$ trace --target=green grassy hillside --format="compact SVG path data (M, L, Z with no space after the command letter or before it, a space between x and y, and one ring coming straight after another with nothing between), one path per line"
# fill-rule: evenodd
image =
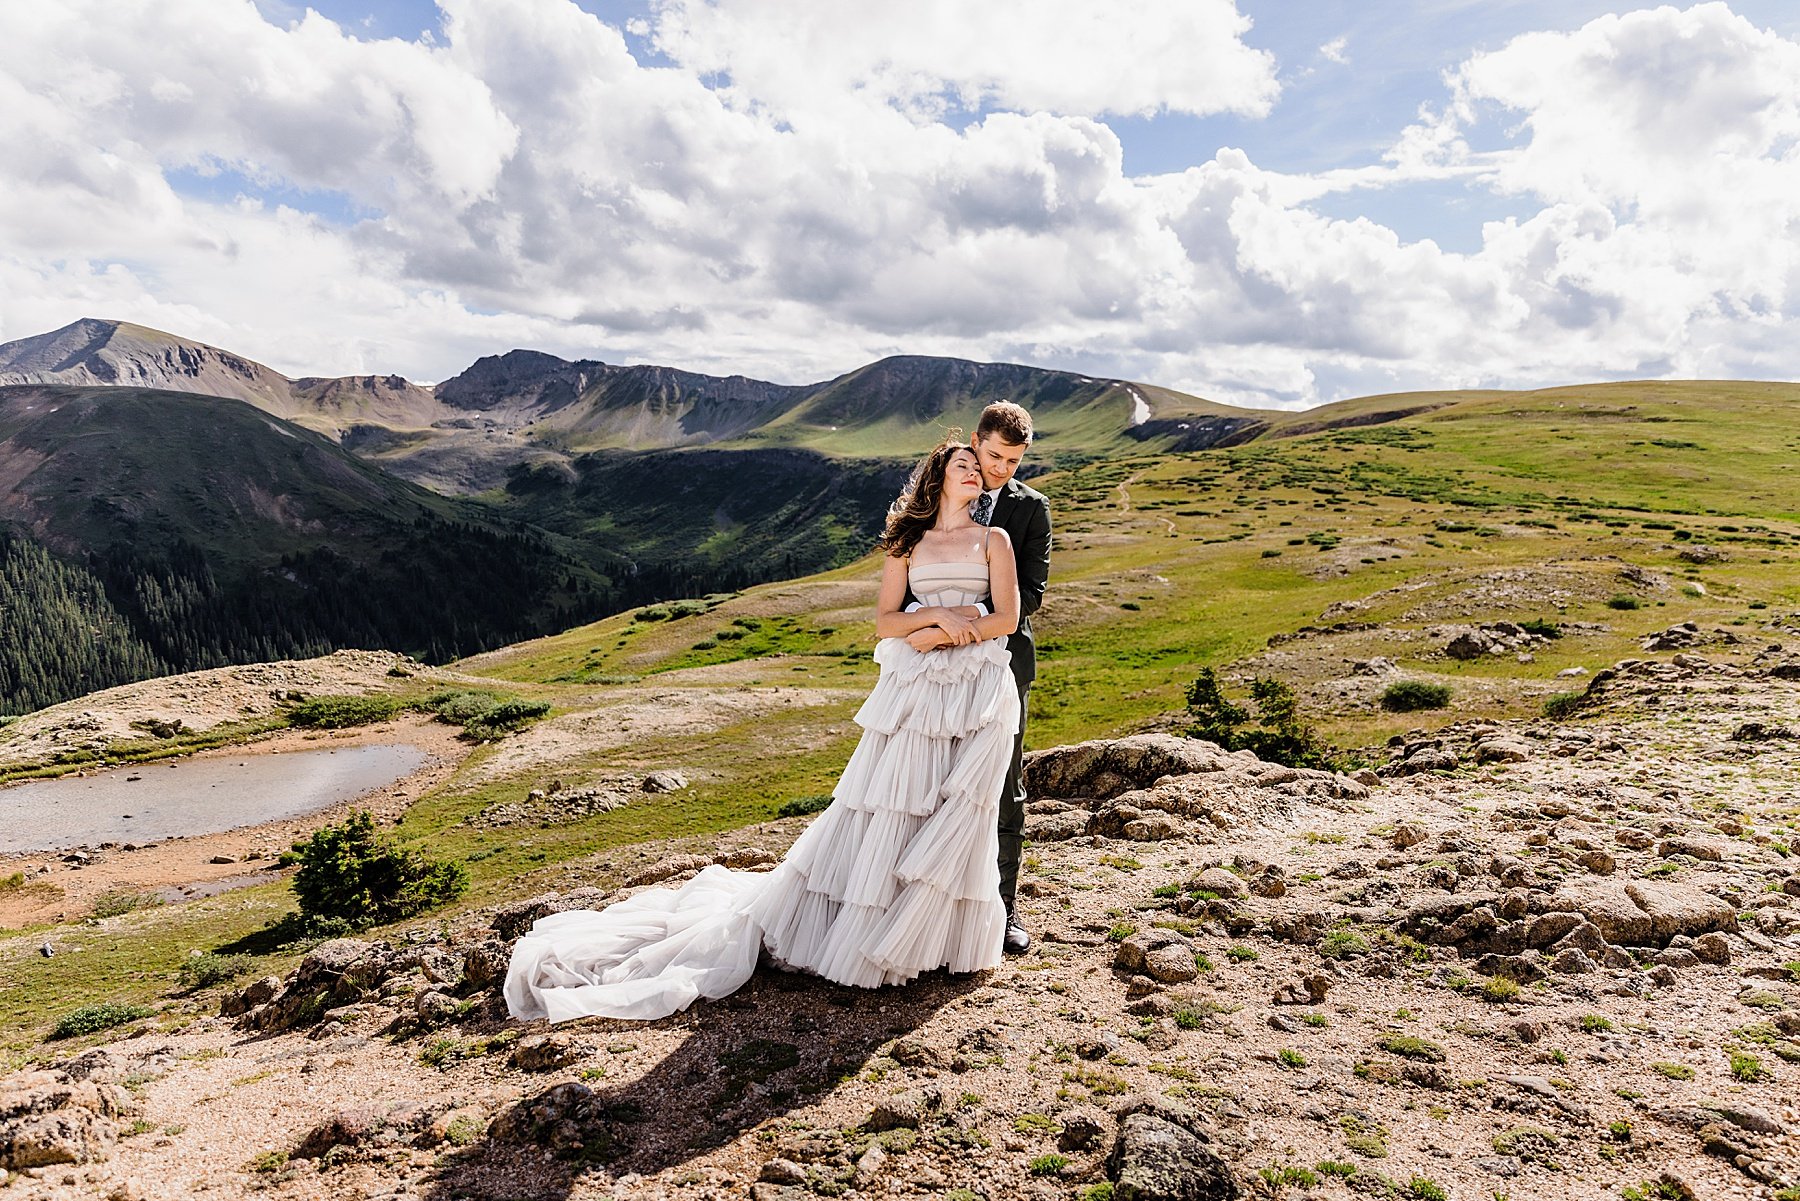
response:
M1043 657L1026 740L1031 748L1172 723L1199 668L1220 667L1235 692L1252 675L1274 675L1296 688L1305 715L1344 749L1371 748L1401 730L1479 717L1535 718L1548 698L1584 687L1582 676L1643 651L1640 639L1680 621L1694 621L1708 640L1791 641L1800 627L1800 497L1787 478L1800 438L1800 386L1771 384L1612 384L1517 394L1452 395L1384 424L1329 429L1205 451L1123 453L1034 479L1052 499L1058 528L1051 587L1037 621ZM544 727L480 749L410 811L396 833L414 847L469 860L473 906L566 884L595 853L658 837L696 840L774 817L784 801L828 791L857 736L852 716L871 683L876 560L869 556L820 575L644 607L458 662L458 669L557 706ZM0 1045L34 1055L50 1015L87 1000L160 998L190 950L225 947L293 906L285 884L272 884L83 928L83 956L35 957L36 931L0 943L0 958L18 970L0 989ZM683 770L692 786L581 820L489 828L479 815L539 788L664 768ZM1442 649L1457 628L1495 619L1542 622L1562 635L1529 652L1454 661ZM1447 709L1395 715L1376 702L1394 677L1441 683L1452 691ZM1395 661L1398 677L1359 675L1352 663L1378 656ZM185 1020L176 1001L158 1021Z
M1510 394L1436 394L1429 404L1378 398L1367 409L1418 409L1386 424L1341 428L1198 452L1122 454L1033 480L1051 497L1058 526L1051 588L1038 626L1044 670L1032 704L1032 741L1040 746L1129 727L1177 709L1197 669L1263 655L1271 638L1336 621L1376 622L1392 632L1335 635L1351 653L1394 657L1406 668L1445 678L1462 694L1456 712L1514 712L1568 686L1555 676L1565 666L1595 667L1636 650L1639 636L1683 619L1750 630L1800 606L1800 492L1784 482L1800 439L1800 385L1683 383L1602 385ZM629 614L483 659L484 668L521 680L626 678L737 659L743 676L771 682L866 673L877 562L871 557L800 585L760 588L704 614L667 622L635 622ZM1530 663L1446 660L1430 628L1453 622L1536 619L1604 625L1608 630L1555 641ZM1347 742L1376 737L1415 721L1316 694L1322 721ZM766 620L779 612L791 625L780 640L720 639L738 616ZM1341 661L1300 671L1303 687L1347 670Z

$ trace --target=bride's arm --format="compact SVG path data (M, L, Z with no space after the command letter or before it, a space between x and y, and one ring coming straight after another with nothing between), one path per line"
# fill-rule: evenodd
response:
M876 630L877 638L906 637L919 631L939 626L945 611L934 607L925 607L908 613L901 610L907 587L907 559L890 555L884 557L884 567L877 607Z
M1017 630L1020 617L1020 596L1015 560L1010 539L1004 529L996 526L989 530L987 549L991 599L994 606L994 613L976 619L973 624L981 640L1011 635Z

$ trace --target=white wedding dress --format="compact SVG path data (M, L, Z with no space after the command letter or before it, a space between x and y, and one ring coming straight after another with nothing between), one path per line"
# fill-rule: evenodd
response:
M680 888L648 890L600 911L571 911L542 918L515 946L504 991L513 1017L559 1022L589 1016L652 1020L684 1009L697 997L718 998L733 992L751 976L765 947L775 964L860 988L901 983L941 966L958 973L993 967L1001 961L1006 917L998 892L997 806L1019 721L1019 703L1005 638L922 653L898 637L877 643L878 682L855 718L864 731L825 811L801 834L778 867L764 874L710 866ZM909 584L924 605L972 605L989 591L985 563L910 565Z

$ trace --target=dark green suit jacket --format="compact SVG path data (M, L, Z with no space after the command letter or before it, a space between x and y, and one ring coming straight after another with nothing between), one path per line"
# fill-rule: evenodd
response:
M1018 630L1008 640L1013 672L1021 688L1029 685L1036 676L1035 644L1030 618L1041 606L1049 574L1051 542L1051 522L1048 500L1042 494L1013 478L999 491L990 525L1006 530L1014 549L1020 598L1020 618Z

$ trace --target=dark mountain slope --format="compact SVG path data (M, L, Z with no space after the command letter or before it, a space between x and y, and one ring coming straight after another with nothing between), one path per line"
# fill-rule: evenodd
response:
M0 387L0 522L55 555L74 579L33 568L15 588L17 603L105 615L87 580L129 627L134 649L97 672L136 678L154 666L182 671L234 662L312 654L343 646L388 647L440 660L563 627L612 608L618 592L601 572L566 553L548 536L477 505L436 496L365 465L326 439L239 402L137 389ZM40 667L38 684L0 695L0 708L14 708L93 687L78 671ZM57 601L53 589L82 599Z

